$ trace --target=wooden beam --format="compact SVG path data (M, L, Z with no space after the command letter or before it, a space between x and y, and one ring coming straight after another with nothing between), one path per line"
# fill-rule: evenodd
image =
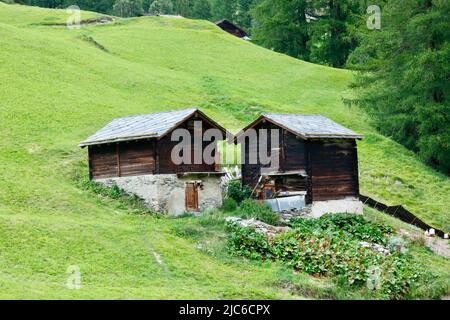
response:
M88 158L89 174L89 179L92 180L93 178L92 166L91 153L91 148L89 145L88 150Z
M119 143L117 143L116 146L116 151L117 165L117 169L118 177L121 177L121 169L120 156Z
M159 142L160 141L155 139L153 142L153 153L155 161L155 168L154 172L155 174L159 174L160 170L159 150L158 148Z
M357 155L358 150L356 141L353 142L354 146L354 155L353 153L354 161L354 179L356 195L359 195L360 190L359 189L359 174L358 157L358 153Z
M307 178L306 185L307 194L305 198L306 204L310 204L313 202L314 198L313 194L312 177L313 179L312 172L312 168L310 152L310 141L306 141L305 143L306 167Z

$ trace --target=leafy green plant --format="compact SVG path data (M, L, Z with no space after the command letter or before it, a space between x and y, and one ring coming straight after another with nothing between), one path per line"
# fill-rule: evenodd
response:
M302 232L307 233L321 232L325 231L328 233L345 233L346 236L358 240L371 242L379 244L387 244L387 239L386 235L394 234L394 229L380 222L368 221L362 216L360 215L342 213L340 214L333 214L325 215L317 219L294 218L290 220L289 225L294 228L302 230Z
M264 234L256 232L254 228L248 227L244 228L235 223L227 223L227 229L229 232L227 244L227 247L232 254L236 255L240 255L248 258L257 260L260 259L268 259L271 255L270 250L270 246L269 242L267 238Z
M224 199L221 209L225 212L231 212L236 210L238 206L238 205L235 199L231 198L228 198Z
M273 225L277 225L279 222L279 218L278 214L274 213L266 204L257 202L251 199L247 199L241 202L240 208L240 213L243 218L255 218L266 223Z
M267 259L278 260L295 269L318 277L323 276L332 277L343 285L364 289L369 293L380 298L399 299L423 297L429 293L419 291L420 287L427 284L435 277L409 255L395 251L388 255L381 254L371 249L360 245L360 240L372 240L385 243L386 239L385 233L393 231L381 224L367 221L362 217L346 215L329 215L318 219L296 219L290 224L294 229L289 232L276 236L270 242L266 236L250 228L243 228L236 224L232 224L227 228L230 232L228 239L228 247L233 253L253 259Z
M241 184L240 180L233 180L229 182L227 190L227 194L226 197L229 198L233 199L239 204L244 200L249 198L251 195L252 191L248 185L242 187Z

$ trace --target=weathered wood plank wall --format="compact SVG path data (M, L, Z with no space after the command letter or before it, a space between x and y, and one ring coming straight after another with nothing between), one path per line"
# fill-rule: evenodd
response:
M276 150L272 150L271 141L271 129L275 129L279 130L279 171L307 170L306 144L305 141L301 139L297 139L295 135L270 123L261 123L256 126L255 129L259 134L259 129L267 129L267 148L266 153L270 156ZM268 167L268 165L262 165L259 156L259 144L255 143L251 144L246 137L246 139L242 154L242 160L245 165L242 166L243 183L249 185L253 188L258 181L261 172L261 168ZM305 184L305 180L300 177L298 179L290 178L291 183ZM256 156L257 162L256 164L250 164L251 155Z
M160 140L154 139L148 139L94 146L89 146L89 159L90 175L91 179L131 176L156 173L169 174L181 172L215 172L218 168L214 163L208 164L203 161L203 150L212 142L204 141L199 151L200 157L200 163L194 163L194 152L197 151L194 142L194 132L193 121L202 121L202 132L197 132L198 138L202 140L202 135L208 129L213 127L210 124L200 118L192 118L177 127L188 130L191 134L192 139L191 160L191 164L186 164L176 165L172 160L172 149L180 142L176 141L171 141L171 135L170 133ZM213 160L216 154L212 154Z
M312 201L318 201L338 199L349 197L358 197L359 193L358 186L357 154L356 143L354 140L309 140L308 145L310 168L309 175L311 179L311 191Z
M89 163L90 177L93 179L113 177L117 174L118 170L118 166L116 152L116 145L112 144L113 145L91 146L89 148Z
M305 140L300 139L291 133L286 130L283 130L282 139L282 155L280 163L282 169L286 171L297 170L306 170L307 161L306 150L306 145Z
M308 191L307 202L340 199L347 197L358 197L359 189L357 155L357 147L354 139L327 139L305 140L298 138L293 134L270 123L259 123L254 129L280 129L280 171L285 171L305 170L309 178L295 177L277 179L276 186L277 190L290 191ZM242 160L244 164L242 168L242 182L254 189L261 174L261 170L264 166L260 162L259 156L256 164L248 164L252 154L258 154L258 146L245 141L242 153Z
M155 161L155 155L154 144L152 140L147 140L139 142L139 141L127 143L123 143L119 144L120 166L120 176L132 176L142 174L150 174L154 172L156 168Z
M154 142L150 140L141 140L143 141L125 142L107 145L91 146L89 148L89 157L91 178L95 179L115 177L126 176L130 176L142 174L150 174L154 172L156 167L155 162Z
M203 161L203 152L206 146L208 146L211 142L206 141L202 142L202 149L197 151L202 155L202 159L201 163L197 164L194 163L194 152L196 152L194 141L194 132L193 121L202 121L202 130L201 135L203 135L206 130L212 128L212 126L200 118L192 118L177 127L181 129L185 129L189 131L192 137L191 141L192 145L191 152L191 164L182 164L178 165L173 162L171 154L173 149L180 142L176 141L171 141L171 134L167 135L157 142L157 149L159 160L158 173L163 174L167 174L181 172L215 172L217 168L215 164L208 164ZM202 139L202 138L199 134L199 138ZM215 153L212 157L215 158Z

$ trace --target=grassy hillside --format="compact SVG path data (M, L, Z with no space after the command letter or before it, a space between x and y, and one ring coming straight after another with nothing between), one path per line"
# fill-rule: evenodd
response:
M279 288L276 284L284 270L275 264L257 265L245 261L214 258L196 249L196 241L173 233L178 220L130 214L127 207L99 197L80 188L74 180L75 173L86 173L86 152L76 147L79 142L115 117L197 106L235 132L262 111L309 113L321 113L365 135L366 139L359 143L361 191L388 204L402 204L430 224L449 231L450 184L448 179L422 164L412 153L374 131L363 114L342 104L341 99L351 94L346 90L351 76L349 72L311 64L269 51L226 34L208 22L183 19L152 17L121 19L109 24L84 26L79 30L50 25L64 22L67 16L65 10L51 10L0 3L0 142L0 297L63 298L71 297L166 298L282 298L303 296ZM65 289L68 265L79 265L83 279L83 291ZM94 17L95 13L82 13L82 20ZM154 253L161 256L163 264L158 263Z

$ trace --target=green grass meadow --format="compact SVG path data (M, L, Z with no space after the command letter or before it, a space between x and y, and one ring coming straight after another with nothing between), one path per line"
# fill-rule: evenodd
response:
M450 183L448 178L423 164L412 152L376 132L363 112L343 105L342 99L352 95L348 88L352 75L349 71L314 65L267 50L229 35L205 21L157 17L118 19L109 24L83 26L78 30L50 24L65 23L68 14L64 11L0 3L0 298L41 299L97 298L142 299L245 299L364 298L359 292L344 292L326 279L315 279L302 274L296 274L275 263L258 263L230 257L219 248L204 250L205 243L219 246L224 236L219 222L207 215L199 219L188 217L176 219L136 213L125 204L80 188L79 175L87 176L86 150L78 148L78 143L116 117L197 106L235 133L262 112L321 113L367 137L358 143L361 192L389 205L401 204L428 223L450 232ZM82 278L82 289L67 289L67 268L72 265L79 266ZM433 262L433 266L444 278L448 276L448 260L418 249L418 253ZM82 12L82 19L96 17L96 13Z

